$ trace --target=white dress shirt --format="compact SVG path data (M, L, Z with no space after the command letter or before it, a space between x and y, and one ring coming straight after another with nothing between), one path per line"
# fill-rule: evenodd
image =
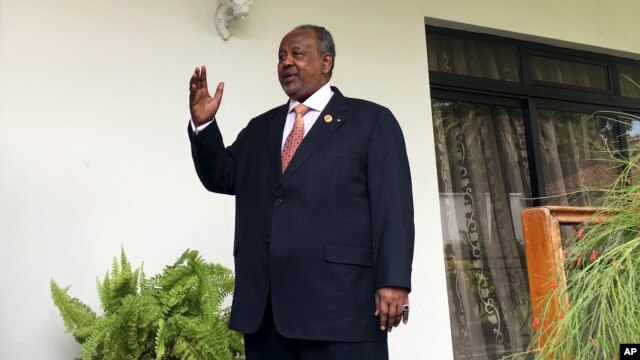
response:
M307 106L311 109L304 115L304 135L306 135L313 125L330 100L334 93L331 89L329 84L327 83L308 98L303 104ZM284 127L281 146L281 151L284 146L286 139L293 127L295 120L295 113L293 109L300 102L294 99L289 99L289 109ZM196 127L192 119L191 122L192 131L197 135L201 131L202 131L216 119Z
M304 135L305 137L313 125L330 100L333 94L334 94L329 85L330 84L326 84L308 98L303 104L311 109L304 115ZM289 108L283 132L281 147L281 152L284 147L285 142L295 123L295 113L293 110L295 106L300 102L294 99L290 99L289 104Z

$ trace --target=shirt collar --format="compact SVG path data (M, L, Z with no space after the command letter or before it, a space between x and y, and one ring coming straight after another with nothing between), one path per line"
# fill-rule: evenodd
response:
M334 93L330 87L329 83L327 83L308 98L304 103L308 107L313 110L321 112L326 106ZM299 104L300 102L292 98L291 98L289 102L289 112L291 112L295 106Z

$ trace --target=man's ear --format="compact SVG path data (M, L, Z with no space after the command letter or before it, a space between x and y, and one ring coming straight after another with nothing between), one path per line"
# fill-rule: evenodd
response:
M330 53L324 53L322 56L322 73L324 74L328 74L332 71L331 70L333 63L333 59Z

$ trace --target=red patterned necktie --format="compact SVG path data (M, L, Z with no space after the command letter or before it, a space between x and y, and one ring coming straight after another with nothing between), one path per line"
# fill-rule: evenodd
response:
M292 158L303 139L304 135L304 115L311 109L303 104L297 104L293 110L296 114L295 118L295 122L285 142L282 152L281 159L282 173L284 173Z

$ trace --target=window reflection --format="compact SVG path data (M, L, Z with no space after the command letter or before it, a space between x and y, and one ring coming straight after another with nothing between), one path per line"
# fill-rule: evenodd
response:
M614 133L615 119L579 113L546 109L538 109L538 115L540 126L540 143L542 159L545 197L542 203L546 205L558 205L587 206L592 205L601 193L600 190L609 186L619 175L618 163L613 160L617 153Z
M625 65L618 65L619 73L619 80L621 95L627 97L640 98L640 67L637 67Z
M520 81L519 70L518 51L517 47L467 39L432 33L429 33L427 42L429 62L429 70L499 80L515 82Z
M535 55L531 57L531 67L532 79L537 81L590 88L602 90L609 90L609 85L608 68L605 66L552 58Z
M531 335L531 313L520 215L523 207L527 206L525 199L530 197L529 164L526 149L522 110L518 108L433 99L434 130L438 163L438 178L451 325L455 359L496 359L506 355L522 352L528 347Z

